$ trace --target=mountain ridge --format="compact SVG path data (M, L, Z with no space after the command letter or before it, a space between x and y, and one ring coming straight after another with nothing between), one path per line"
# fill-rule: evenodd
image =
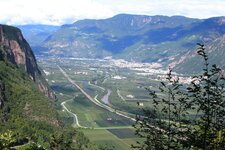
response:
M113 55L115 51L117 55L139 42L145 45L150 40L154 41L158 39L152 39L148 37L150 31L155 30L166 27L170 29L174 27L184 26L184 21L186 22L185 26L194 23L199 20L178 16L173 17L161 16L123 15L118 15L108 19L94 20L85 20L77 21L71 25L63 26L56 32L49 37L43 44L45 48L50 54L67 55L73 56L78 55L81 57L103 57Z
M44 41L36 51L39 51L38 55L46 56L67 57L103 58L109 56L116 59L124 59L129 61L148 62L157 62L162 64L166 68L170 64L174 67L176 71L180 71L182 73L187 72L180 69L183 63L185 63L182 59L195 49L196 43L203 43L206 45L215 45L216 40L221 38L225 33L225 17L215 17L204 19L189 18L182 16L163 16L159 15L153 16L124 14L120 14L107 19L91 19L79 20L69 25L64 25L59 29L48 37ZM191 61L188 56L184 61ZM190 64L187 70L192 70ZM223 51L225 47L218 47ZM218 60L217 63L221 63Z

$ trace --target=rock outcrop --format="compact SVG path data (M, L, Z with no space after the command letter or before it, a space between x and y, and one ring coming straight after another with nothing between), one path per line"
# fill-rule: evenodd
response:
M39 90L47 96L52 99L55 99L55 96L53 92L49 87L47 83L42 76L40 69L39 69L34 55L31 48L27 42L24 38L21 32L18 28L12 27L13 26L0 25L0 60L7 60L21 68L26 72L33 81L37 83Z

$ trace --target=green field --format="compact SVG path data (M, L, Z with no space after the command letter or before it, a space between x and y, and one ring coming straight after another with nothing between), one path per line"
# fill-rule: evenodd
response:
M126 128L122 129L108 129L108 131L115 135L119 138L121 139L132 138L136 137L134 129L130 128Z
M82 128L79 128L93 143L109 147L115 147L116 150L127 150L131 149L131 144L134 144L141 139L134 135L134 129L131 127L135 122L114 113L117 111L122 111L134 114L128 114L134 118L136 114L140 114L142 113L141 109L147 107L151 107L152 101L145 88L150 86L155 90L160 81L154 79L160 78L156 75L144 76L139 74L146 71L137 70L130 68L122 68L119 66L115 66L112 62L105 60L91 60L87 59L83 60L67 59L51 59L40 60L39 65L47 72L46 77L53 90L54 90L58 98L58 111L60 116L65 123L70 125L74 124L74 119L72 113L76 115ZM60 71L57 65L61 67L71 79L77 83L85 92L93 98L96 97L100 101L103 96L106 95L108 90L112 91L108 99L109 103L108 105L115 111L111 112L110 111L98 106L92 102L72 84L68 80ZM66 111L60 104L66 100L65 106L70 112ZM138 106L137 102L143 103L143 106Z
M68 108L78 116L80 124L83 126L93 128L98 127L102 127L121 126L129 126L135 123L125 118L119 116L115 114L97 106L89 101L84 97L76 97L73 101L69 101L67 104L67 108Z
M116 150L130 150L131 148L131 144L135 144L137 140L141 140L140 139L133 135L134 136L129 136L129 138L122 138L116 137L118 136L111 132L106 129L93 130L91 129L82 129L81 131L93 142L100 145L105 146L110 148L115 147ZM118 130L116 131L121 133L121 136L126 136L125 134L131 135L134 133L130 128L129 130L125 129L115 129Z

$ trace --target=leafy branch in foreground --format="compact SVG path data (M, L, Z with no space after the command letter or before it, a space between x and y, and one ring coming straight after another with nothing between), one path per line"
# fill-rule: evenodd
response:
M144 142L137 142L137 145L131 147L144 150L153 149L154 150L173 149L198 149L209 150L213 149L218 150L225 149L225 88L224 90L225 80L222 74L222 70L216 65L209 66L208 58L208 54L206 53L204 45L198 43L198 47L197 51L198 55L202 57L204 61L204 67L202 73L199 75L192 77L192 81L188 86L180 84L178 77L172 75L172 71L170 68L165 82L162 81L157 91L152 91L151 89L147 89L153 100L153 107L148 109L143 109L145 116L137 116L137 120L134 126L136 129L136 134L145 139Z
M132 148L147 149L174 149L181 148L183 144L184 144L188 137L186 136L190 131L189 126L186 125L188 120L187 119L188 114L187 110L190 106L188 102L189 99L186 93L182 90L183 86L179 82L179 78L172 75L172 71L173 70L169 69L166 80L168 82L161 82L157 92L152 90L148 88L147 89L153 101L153 108L145 109L144 110L145 117L141 116L137 116L137 121L134 127L136 128L136 134L141 137L145 138L144 144L139 143Z
M204 149L224 149L225 139L224 140L225 128L225 97L224 92L225 92L224 88L225 80L222 74L222 70L215 64L209 67L208 58L204 45L199 44L197 53L204 59L204 66L202 74L197 76L194 76L192 81L190 85L187 89L190 97L192 97L191 103L196 110L196 117L193 128L193 135L192 139L194 139L192 144L197 147Z

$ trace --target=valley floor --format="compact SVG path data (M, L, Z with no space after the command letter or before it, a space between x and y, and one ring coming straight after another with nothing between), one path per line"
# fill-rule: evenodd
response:
M135 144L135 142L141 139L135 135L135 131L132 126L135 122L135 114L140 114L142 108L147 107L151 107L152 102L145 88L150 87L154 88L159 82L159 78L163 78L165 71L158 69L148 68L151 66L145 64L146 67L140 64L126 64L122 65L123 61L106 60L72 59L44 59L38 62L42 67L46 75L47 80L56 93L62 107L59 111L60 115L66 123L70 124L77 128L81 131L94 143L109 147L115 146L115 149L121 150L122 149L131 149L131 144ZM136 105L138 101L140 105Z

